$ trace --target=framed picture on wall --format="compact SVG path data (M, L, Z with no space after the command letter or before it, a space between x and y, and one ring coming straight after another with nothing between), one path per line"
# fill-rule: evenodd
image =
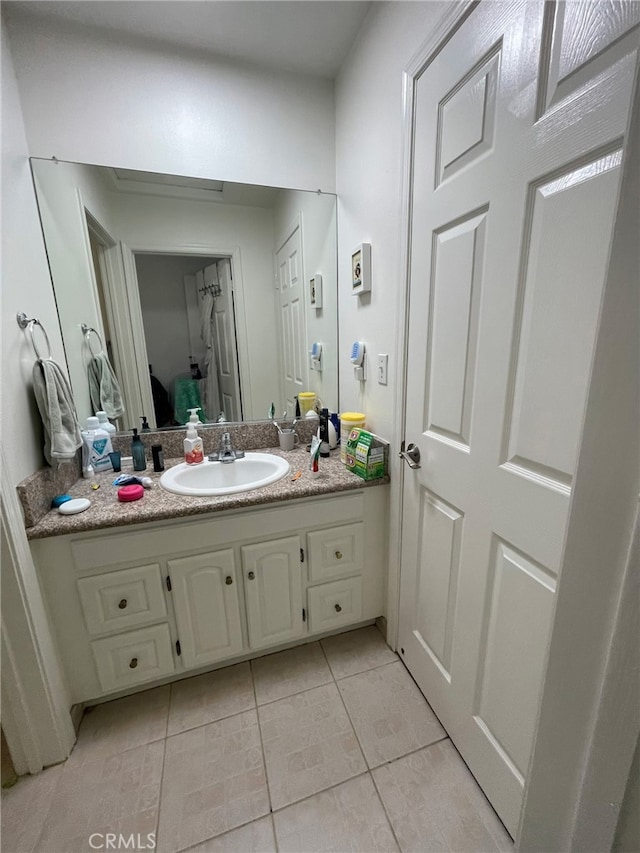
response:
M309 294L310 306L313 308L318 309L322 308L322 275L317 274L309 280Z
M353 251L351 260L352 276L352 293L357 294L371 291L371 245L366 243L362 243Z

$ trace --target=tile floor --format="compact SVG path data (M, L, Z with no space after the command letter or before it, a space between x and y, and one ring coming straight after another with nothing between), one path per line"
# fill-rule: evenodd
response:
M153 849L146 835L156 833L158 853L272 853L369 853L459 851L482 853L512 850L512 842L399 658L388 648L376 627L368 627L103 704L85 713L77 744L67 763L23 779L2 795L2 853L82 853L105 848L105 833L116 833L139 842L136 850Z

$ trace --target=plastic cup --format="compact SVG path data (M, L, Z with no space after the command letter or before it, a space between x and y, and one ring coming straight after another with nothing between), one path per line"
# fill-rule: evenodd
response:
M298 397L302 417L305 417L308 412L314 410L316 399L316 392L299 392Z

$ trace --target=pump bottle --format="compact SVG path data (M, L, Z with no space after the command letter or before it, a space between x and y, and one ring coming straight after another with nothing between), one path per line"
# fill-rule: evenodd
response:
M197 413L200 407L188 409L191 414L189 420L186 425L187 430L186 437L183 444L184 448L185 462L188 464L198 464L204 461L203 439L198 435L195 425L200 423Z

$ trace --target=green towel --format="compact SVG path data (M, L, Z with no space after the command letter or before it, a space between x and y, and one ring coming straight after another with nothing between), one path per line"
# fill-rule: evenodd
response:
M174 392L174 416L176 421L181 425L186 424L190 416L188 409L198 407L201 409L198 415L202 422L206 422L206 414L202 406L200 389L198 380L187 378L180 378L175 381Z

